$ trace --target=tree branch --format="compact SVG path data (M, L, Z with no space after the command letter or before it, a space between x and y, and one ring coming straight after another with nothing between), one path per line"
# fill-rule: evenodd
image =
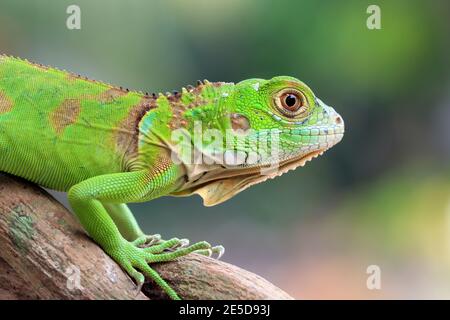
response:
M86 235L71 213L44 190L21 179L0 173L0 299L164 299L168 297L153 283L146 283L141 293L137 293L135 285L116 263L108 256ZM152 265L184 299L292 299L289 295L262 278L235 266L196 254L192 254L172 262L156 264Z

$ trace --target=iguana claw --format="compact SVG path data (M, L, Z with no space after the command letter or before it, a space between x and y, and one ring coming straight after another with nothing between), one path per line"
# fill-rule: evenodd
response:
M214 253L218 253L217 254L216 260L217 258L218 260L222 257L225 252L225 250L224 246L220 245L213 247L212 249Z
M159 234L155 234L153 235L144 235L136 239L137 240L132 241L132 245L133 244L138 247L147 247L152 246L158 244L162 241L161 239L161 235Z
M218 245L207 249L201 250L196 251L196 253L200 254L210 257L212 257L214 253L215 254L217 255L216 259L219 260L223 255L225 251L225 249L222 245Z

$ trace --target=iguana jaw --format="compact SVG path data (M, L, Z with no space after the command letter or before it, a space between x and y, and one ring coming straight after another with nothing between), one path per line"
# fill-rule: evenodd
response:
M323 154L329 147L302 154L295 158L285 160L281 162L278 167L264 167L259 166L235 169L226 169L219 166L204 172L199 179L192 182L187 182L181 190L172 194L175 196L187 196L193 194L199 194L203 199L204 206L212 206L223 202L229 199L238 193L253 185L272 179L298 167L303 166L309 161ZM195 169L201 170L199 167Z

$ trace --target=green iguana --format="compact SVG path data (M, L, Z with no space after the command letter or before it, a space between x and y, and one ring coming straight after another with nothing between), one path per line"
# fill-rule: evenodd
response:
M222 245L213 247L205 241L189 245L188 240L175 238L165 241L158 235L145 235L139 227L126 203L148 201L163 196L184 196L199 194L207 206L218 204L230 198L251 185L273 178L304 164L339 142L344 135L344 122L334 109L326 105L302 82L292 77L280 76L269 80L251 79L235 83L199 81L196 86L188 86L179 92L151 95L112 86L70 73L12 57L0 55L0 170L23 178L48 188L68 192L68 198L73 211L88 234L141 286L144 281L144 275L152 279L173 299L179 299L178 295L148 264L169 261L193 252L208 255L224 253Z

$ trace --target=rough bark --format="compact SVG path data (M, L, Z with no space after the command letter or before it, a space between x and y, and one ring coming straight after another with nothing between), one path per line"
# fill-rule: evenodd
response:
M141 292L137 292L134 284L116 263L108 256L87 236L71 213L42 189L23 180L0 173L0 299L163 299L167 297L153 283L147 283ZM262 278L256 275L232 265L195 254L171 262L152 265L174 288L183 299L292 299L289 295Z

